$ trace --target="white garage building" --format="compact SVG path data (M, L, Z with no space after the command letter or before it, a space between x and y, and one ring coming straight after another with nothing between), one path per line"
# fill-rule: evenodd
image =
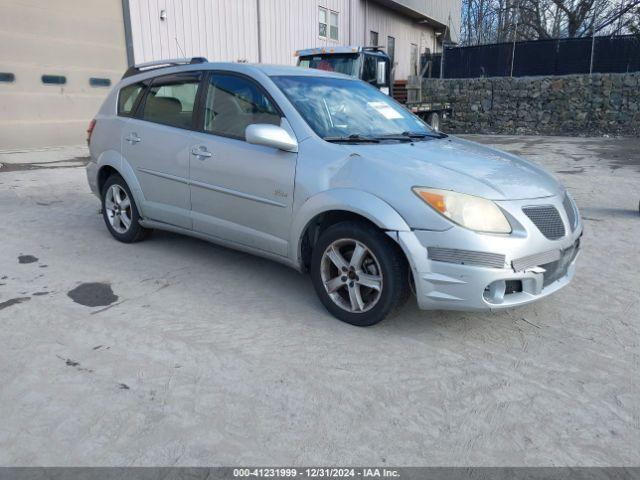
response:
M218 0L127 0L130 13L132 55L137 63L165 58L204 56L213 61L241 61L282 64L295 64L294 52L299 49L325 46L350 45L381 45L393 53L396 66L396 78L406 78L421 52L426 48L438 52L441 41L449 33L455 42L459 28L461 1L445 0Z
M394 59L396 79L401 79L416 71L420 52L440 51L443 39L456 41L459 32L461 0L57 0L53 2L38 0L0 0L0 99L0 150L81 143L88 123L98 108L109 87L118 81L128 64L168 58L203 56L212 61L240 61L285 64L295 64L294 52L299 49L324 46L353 45L382 45Z

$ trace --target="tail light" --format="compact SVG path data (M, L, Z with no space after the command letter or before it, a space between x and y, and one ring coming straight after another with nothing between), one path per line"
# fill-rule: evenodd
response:
M96 124L96 120L94 119L92 119L89 124L87 131L87 145L91 144L90 143L91 137Z

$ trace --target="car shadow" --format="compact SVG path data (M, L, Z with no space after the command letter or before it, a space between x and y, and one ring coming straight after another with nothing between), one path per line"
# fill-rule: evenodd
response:
M315 293L308 273L300 273L289 267L274 261L191 237L164 231L154 231L153 235L144 244L150 248L163 250L170 249L173 254L177 253L186 260L196 261L201 266L218 270L229 269L229 275L240 269L251 272L251 285L255 288L262 289L265 296L265 301L282 303L283 312L303 308L306 313L300 321L311 322L316 326L323 322L340 331L360 328L340 322L327 312ZM462 323L468 328L498 319L508 320L510 314L503 312L496 313L490 312L426 311L418 309L416 297L412 294L403 308L393 316L372 327L364 329L375 335L422 335L450 329L459 329ZM256 310L255 314L260 315L260 305L253 304L245 307Z

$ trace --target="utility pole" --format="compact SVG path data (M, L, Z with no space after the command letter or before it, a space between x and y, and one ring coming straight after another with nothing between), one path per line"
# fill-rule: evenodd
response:
M590 67L589 74L592 75L593 71L594 56L595 38L595 33L596 13L596 9L594 9L593 17L592 22L592 39L591 44L590 63Z
M257 30L257 47L258 59L258 63L262 63L262 56L261 35L261 23L260 14L261 16L260 9L260 0L256 0L256 8Z
M515 23L513 39L512 47L511 64L510 73L510 77L513 77L514 64L515 56L515 52L517 33L519 18L519 2L516 2Z

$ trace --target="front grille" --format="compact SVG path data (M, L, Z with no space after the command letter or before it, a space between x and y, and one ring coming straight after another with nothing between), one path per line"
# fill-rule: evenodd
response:
M479 266L491 268L504 268L505 259L505 255L492 253L454 249L435 247L428 247L428 258L435 261L465 265Z
M567 193L566 193L563 201L563 205L566 212L571 230L575 231L577 224L577 215L575 205Z
M554 240L561 238L565 235L565 228L559 213L557 209L551 205L544 205L540 206L531 206L523 207L522 210L537 227L544 236L549 239Z

